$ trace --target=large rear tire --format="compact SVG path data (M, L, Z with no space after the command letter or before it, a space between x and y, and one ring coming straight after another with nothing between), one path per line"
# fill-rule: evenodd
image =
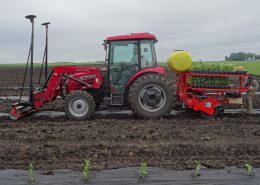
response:
M130 88L129 93L128 99L130 103L132 109L135 115L136 113L140 118L148 119L159 118L168 115L173 105L173 95L174 91L173 90L165 78L159 75L155 74L148 74L140 77L134 82Z
M96 104L94 99L88 92L77 90L79 91L72 91L68 96L65 103L65 112L67 117L76 120L86 120L86 119L91 117L96 109Z

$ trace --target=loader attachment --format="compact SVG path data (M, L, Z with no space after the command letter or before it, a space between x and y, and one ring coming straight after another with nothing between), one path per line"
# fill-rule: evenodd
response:
M19 102L12 105L12 108L9 114L9 116L12 120L16 120L20 118L24 117L30 114L35 111L34 108L34 94L33 89L34 91L33 84L33 61L34 43L34 19L37 17L34 15L28 15L24 17L27 19L29 19L32 25L31 38L31 42L26 66L24 75L23 80L22 88L21 89ZM29 97L28 102L22 102L21 99L23 92L28 66L30 60L30 75L29 88L30 86L29 93Z
M9 114L10 119L14 120L18 120L19 119L27 116L31 114L37 110L33 109L31 105L27 103L23 102L18 102L20 103L16 103L12 105L12 108Z

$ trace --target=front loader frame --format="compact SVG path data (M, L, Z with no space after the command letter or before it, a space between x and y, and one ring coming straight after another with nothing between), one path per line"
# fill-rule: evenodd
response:
M56 66L53 70L44 85L40 91L34 92L33 97L34 97L33 101L34 107L31 107L28 103L24 103L20 102L12 105L12 109L10 113L10 117L14 119L18 119L28 115L35 111L39 110L44 105L49 102L53 102L58 96L63 96L65 91L66 95L70 93L74 90L83 90L91 92L91 91L100 89L102 82L102 75L100 71L100 68L96 67L76 66Z

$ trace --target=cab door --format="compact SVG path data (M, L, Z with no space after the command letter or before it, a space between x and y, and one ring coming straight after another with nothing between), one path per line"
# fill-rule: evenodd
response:
M110 81L110 93L113 94L122 94L124 93L127 82L135 72L136 72L140 69L139 60L139 42L134 40L132 41L115 41L111 42L109 56L109 69L110 75L109 73Z

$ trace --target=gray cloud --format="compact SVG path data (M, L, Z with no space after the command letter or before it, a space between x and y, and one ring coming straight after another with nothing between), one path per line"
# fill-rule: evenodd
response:
M30 22L23 17L28 14L34 14L38 16L36 20L35 51L35 56L36 60L40 61L42 56L44 44L44 30L40 23L50 21L50 61L92 61L103 60L104 56L104 52L101 43L106 36L135 32L150 32L156 34L159 40L157 44L157 55L160 61L165 61L170 52L175 49L184 49L190 52L193 56L194 60L222 60L225 56L232 52L241 51L260 53L260 45L259 41L260 27L259 17L260 13L260 0L164 0L111 0L107 1L101 0L54 0L1 0L0 13L1 11L0 21L1 25L0 34L0 63L24 62L28 51L30 35Z

